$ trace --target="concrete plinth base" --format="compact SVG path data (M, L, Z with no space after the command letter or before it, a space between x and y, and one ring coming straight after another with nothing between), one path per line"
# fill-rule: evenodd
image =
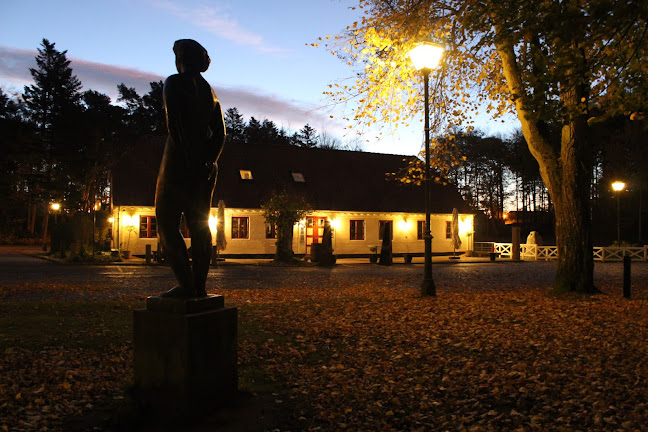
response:
M208 296L200 299L183 300L155 297L147 298L147 309L134 311L135 384L134 395L139 404L150 410L170 415L199 413L207 407L215 407L230 399L236 394L238 385L237 362L237 308L224 306L223 296Z

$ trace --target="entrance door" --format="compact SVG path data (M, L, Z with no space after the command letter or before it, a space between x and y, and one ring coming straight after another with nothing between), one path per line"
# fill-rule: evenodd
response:
M323 235L324 230L324 226L327 218L325 217L310 216L306 218L306 255L310 257L310 249L312 244L320 243Z

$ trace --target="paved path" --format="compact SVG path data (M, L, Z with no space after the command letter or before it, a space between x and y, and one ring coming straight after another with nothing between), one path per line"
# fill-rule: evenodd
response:
M400 261L390 267L371 264L366 260L340 260L338 265L328 268L313 266L277 266L266 260L228 260L222 265L209 271L208 290L214 292L232 289L269 289L278 287L303 285L314 289L339 286L350 283L372 283L403 286L418 290L422 279L423 267L421 260L407 266ZM38 248L0 247L0 286L31 284L39 286L51 284L66 284L91 287L102 287L102 297L116 297L127 295L145 296L160 293L174 285L175 281L168 266L121 265L76 265L53 262L35 257L40 252ZM450 260L446 257L439 257L434 260L433 275L439 293L451 291L490 291L513 290L527 287L550 288L555 275L555 262L513 262L502 260L493 263L483 259L472 259ZM598 287L608 293L620 291L623 283L623 263L595 263L595 281ZM633 263L632 272L633 292L645 294L648 289L648 263Z

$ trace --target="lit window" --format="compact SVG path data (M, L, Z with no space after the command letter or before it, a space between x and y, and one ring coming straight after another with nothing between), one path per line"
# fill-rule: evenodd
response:
M365 240L365 220L350 220L350 240Z
M291 172L294 182L301 183L305 183L305 179L303 175L303 173L297 172Z
M139 238L157 238L157 224L155 216L140 216L140 221Z
M425 221L417 221L417 239L419 240L423 240L424 238L425 232L425 228L426 224Z
M249 239L249 217L232 217L232 221L231 238L234 239Z
M265 225L265 230L266 234L265 235L266 239L275 239L277 238L276 233L276 224L266 222Z
M249 170L239 170L241 179L244 180L251 180L253 179L252 172Z

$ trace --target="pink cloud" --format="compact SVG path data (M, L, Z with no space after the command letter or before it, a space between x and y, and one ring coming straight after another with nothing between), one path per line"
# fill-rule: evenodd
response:
M288 100L276 95L263 94L264 91L212 85L224 108L236 107L247 120L251 115L260 120L267 119L274 121L279 127L296 130L308 123L319 131L325 131L336 134L342 132L342 126L329 118L327 114L314 107L295 101ZM164 76L127 67L103 64L69 57L74 72L84 85L84 90L91 89L109 95L114 103L118 96L117 85L123 83L129 87L134 87L141 96L150 90L150 82L164 80ZM29 69L36 66L35 59L37 51L23 50L0 46L0 87L10 93L22 93L24 86L34 84Z

